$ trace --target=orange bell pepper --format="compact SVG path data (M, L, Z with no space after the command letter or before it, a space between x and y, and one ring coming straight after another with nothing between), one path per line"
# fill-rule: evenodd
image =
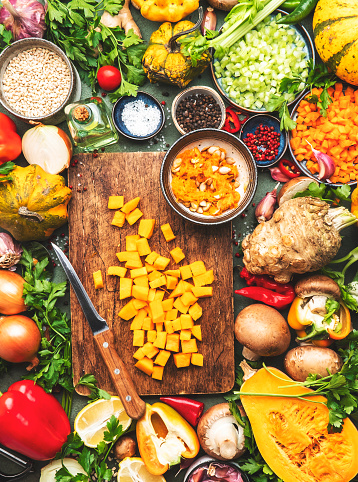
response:
M163 403L156 403L152 405L147 404L144 416L137 422L136 431L139 452L149 472L154 475L162 475L168 470L170 466L180 463L181 457L189 458L193 458L198 454L200 446L198 438L195 431L187 421L174 409Z
M343 339L348 336L352 328L351 323L351 316L349 311L347 307L341 302L340 303L341 307L339 316L340 320L340 327L337 331L329 328L328 327L327 331L331 339L335 340L339 340Z

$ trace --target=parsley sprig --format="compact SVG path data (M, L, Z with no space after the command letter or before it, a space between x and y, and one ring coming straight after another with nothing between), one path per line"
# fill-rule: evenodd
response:
M4 24L0 24L0 52L6 48L11 43L12 39L12 34L11 30L8 30L6 29ZM0 3L0 8L1 6L1 1Z
M10 173L15 169L16 165L12 162L8 161L0 165L0 182L11 181L12 179L12 177Z
M120 27L110 28L101 24L101 14L104 9L112 15L117 14L122 7L124 1L112 0L72 0L67 3L60 0L48 0L48 8L45 20L48 27L46 33L47 38L63 49L67 55L75 64L83 81L91 85L95 91L97 73L100 67L106 65L115 65L122 73L122 83L118 90L110 95L112 101L123 95L136 95L139 86L145 82L145 75L141 65L141 61L146 47L142 40L131 30L126 34Z
M304 197L309 196L316 197L322 200L327 202L336 204L340 201L351 202L351 189L349 185L342 185L336 188L331 187L323 183L319 184L313 182L309 184L307 189L303 191L297 193L294 197Z
M87 482L92 480L92 475L95 475L97 482L111 481L113 475L112 471L107 465L106 460L115 443L123 433L122 426L116 417L113 414L107 424L107 429L104 433L104 441L100 442L96 448L92 448L86 447L80 438L77 433L72 433L68 436L67 441L63 446L60 454L55 457L62 459L68 456L74 455L78 456L77 460L87 474L82 474L72 475L64 465L56 474L55 478L57 482Z

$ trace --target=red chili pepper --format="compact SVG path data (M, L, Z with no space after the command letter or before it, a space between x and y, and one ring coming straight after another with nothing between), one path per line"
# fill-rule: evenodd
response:
M282 309L290 305L293 301L296 295L293 289L291 293L283 294L275 292L266 288L253 286L249 286L235 291L235 293L243 296L249 298L262 302L277 309Z
M204 403L191 399L183 397L172 396L159 397L161 401L167 404L174 409L187 421L192 425L196 426L203 412L204 407Z
M58 401L30 379L16 382L10 386L7 392L1 395L0 400L0 443L7 447L35 460L51 460L61 448L71 431L69 419Z
M282 173L292 179L293 178L298 177L301 175L301 171L299 169L292 161L285 159L281 159L279 162L278 167Z
M283 294L289 294L294 293L293 285L289 284L282 284L275 281L267 275L254 275L248 272L247 268L245 266L240 273L240 277L244 279L249 286L257 286L266 288L277 292Z
M241 111L234 111L231 107L227 107L226 110L226 117L223 129L224 130L230 133L234 133L238 132L243 124L247 120L248 116L246 115L245 114L245 119L241 121L238 116L242 115Z

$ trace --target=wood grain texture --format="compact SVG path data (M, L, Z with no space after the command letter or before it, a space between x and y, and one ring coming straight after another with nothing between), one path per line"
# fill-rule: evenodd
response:
M90 154L78 155L78 166L69 170L69 185L73 185L73 197L69 205L70 260L99 314L105 319L114 333L116 348L128 370L140 395L217 393L229 391L234 385L234 350L233 281L231 231L231 223L212 227L198 226L184 220L168 206L162 194L159 181L160 166L164 153L154 152L126 153L99 154L96 159ZM151 249L167 257L171 257L169 251L177 246L182 248L186 256L180 265L202 259L208 269L213 269L215 276L213 298L198 300L203 309L203 317L199 320L202 326L203 341L198 343L199 350L204 356L204 367L193 366L177 370L171 358L165 367L163 381L154 380L134 367L132 333L129 328L130 323L119 318L118 313L127 300L119 301L119 278L106 275L108 266L119 266L116 252L125 250L125 235L137 234L138 222L132 226L125 224L123 229L110 225L115 211L107 208L109 195L124 195L125 202L137 196L141 197L139 206L146 218L156 219L156 228L149 242ZM72 320L74 384L86 373L93 373L97 379L100 387L114 394L115 389L93 338L92 333L71 288L71 310ZM160 225L170 222L177 239L167 244L161 232ZM104 289L94 290L92 273L101 269L104 280ZM86 394L86 389L79 387L77 393ZM171 262L168 268L176 268L175 263Z

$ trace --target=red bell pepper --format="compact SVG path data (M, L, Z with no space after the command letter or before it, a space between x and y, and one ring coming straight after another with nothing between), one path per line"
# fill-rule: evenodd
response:
M166 396L164 397L160 397L160 400L168 405L174 409L188 422L195 427L197 425L201 416L203 412L204 407L204 403L191 399L183 397L173 396Z
M278 167L282 173L291 179L297 177L301 176L301 172L299 168L290 160L285 159L281 159L279 162Z
M241 128L241 127L246 121L248 117L246 114L244 120L240 120L238 116L242 115L241 111L234 111L232 107L227 107L226 110L226 117L223 129L224 130L230 133L234 133L238 132Z
M51 395L31 380L24 380L16 382L10 386L7 392L1 395L0 400L0 443L7 447L35 460L51 460L61 448L71 431L69 420L60 403Z
M21 153L22 149L22 144L21 137L17 134L16 129L16 125L9 117L2 113L0 113L0 165L6 162L15 160Z

